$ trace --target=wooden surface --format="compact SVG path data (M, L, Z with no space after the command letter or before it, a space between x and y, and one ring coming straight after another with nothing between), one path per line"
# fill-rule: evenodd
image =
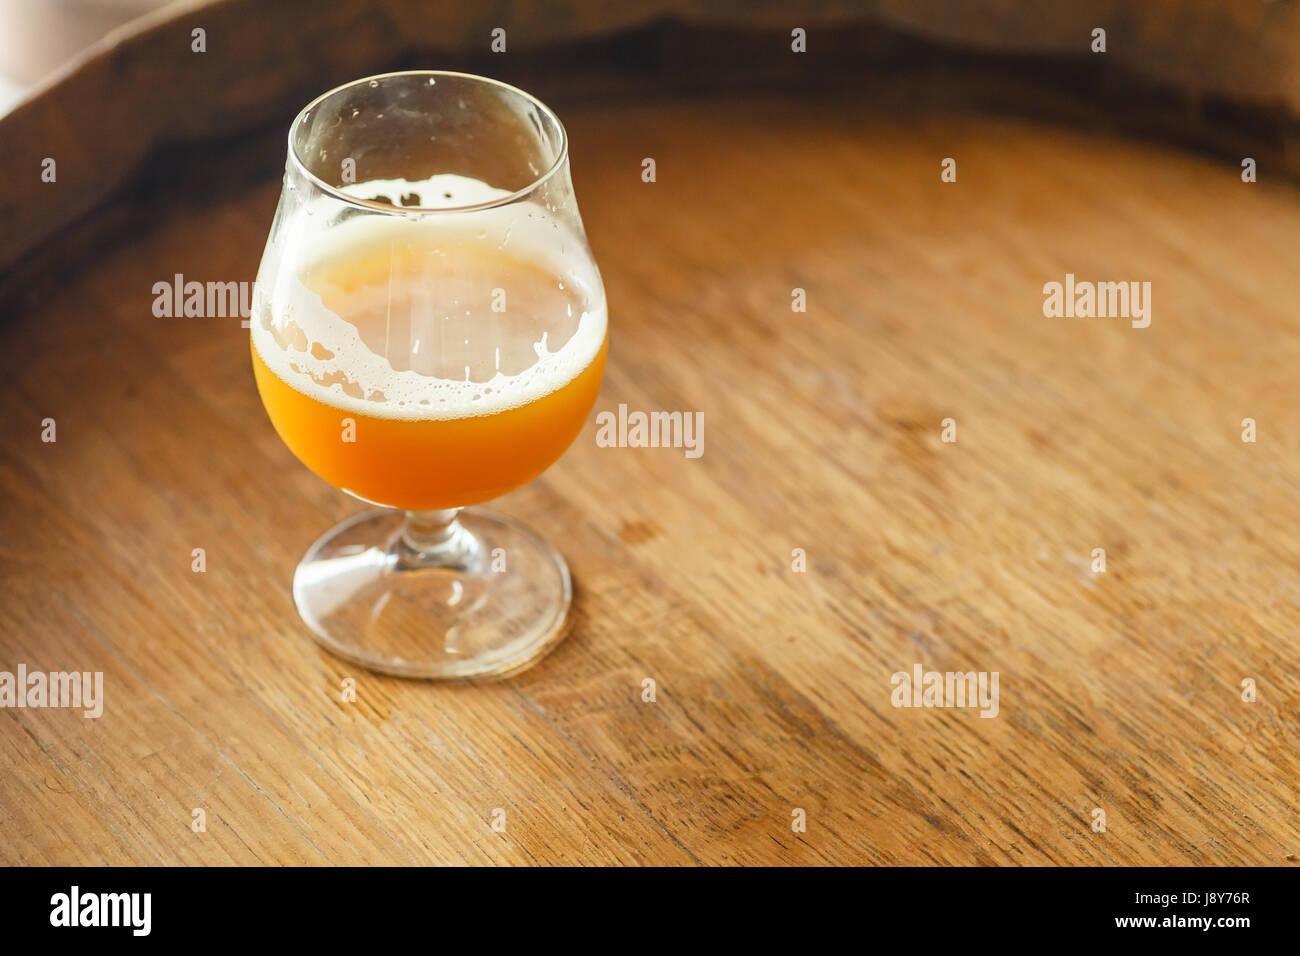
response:
M1004 0L967 5L955 0L799 0L756 3L749 0L561 0L499 3L488 8L457 0L180 0L116 30L59 71L0 123L0 181L33 185L0 192L0 270L9 267L64 227L81 219L129 182L154 152L171 144L229 140L270 122L279 125L324 89L389 69L456 69L512 79L519 70L561 90L641 99L652 92L803 86L813 79L837 91L864 79L873 98L900 76L957 70L962 75L935 94L945 103L1010 101L1021 111L1064 89L1089 101L1111 121L1123 116L1135 135L1156 135L1228 157L1250 154L1275 170L1300 179L1300 4L1259 0L1146 0L1138 11L1129 0ZM35 184L46 158L58 162L59 189ZM790 54L791 29L806 30L807 55ZM1091 52L1093 29L1108 29L1106 54ZM507 54L491 53L492 30L506 30ZM204 30L205 52L193 51L196 29ZM46 32L58 33L58 23L42 22Z
M1296 428L1298 191L1170 150L990 115L875 115L854 104L756 98L567 109L577 192L611 302L611 362L597 407L703 411L705 452L597 448L594 422L544 478L496 503L561 544L577 582L574 633L536 668L503 685L439 687L367 675L322 653L297 621L288 586L294 563L319 532L359 507L300 467L271 431L253 387L246 336L236 319L153 319L151 284L177 272L203 280L252 278L277 195L273 178L233 195L175 194L107 254L78 256L75 235L48 253L48 278L0 324L0 413L7 424L0 463L0 669L103 670L106 704L100 720L54 709L0 711L0 863L363 863L966 864L1295 863L1300 852L1298 811L1300 433ZM1065 275L1152 282L1152 324L1042 317L1042 286ZM1000 673L1000 713L891 707L890 674L914 666ZM940 183L939 161L957 157L958 183ZM808 313L791 313L791 288L807 289ZM657 159L658 183L640 182L643 156ZM1241 442L1242 418L1258 421L1258 442ZM57 419L57 443L40 442L44 417ZM1106 573L1090 572L1093 548L1106 549ZM957 442L940 441L942 419L956 420ZM1258 701L1241 700L1242 678L1257 681ZM807 832L791 832L793 809L807 811ZM807 573L792 571L794 548L807 550ZM357 702L340 700L346 677L356 678ZM207 832L191 832L193 809L206 811ZM657 682L657 702L642 702L643 679ZM1106 833L1091 830L1094 808L1106 811Z

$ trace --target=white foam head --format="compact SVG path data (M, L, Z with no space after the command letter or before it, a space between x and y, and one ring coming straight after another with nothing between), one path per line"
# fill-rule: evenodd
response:
M584 239L550 210L534 202L522 201L464 212L351 214L339 218L339 201L314 198L281 213L306 219L287 222L274 234L262 263L253 299L252 340L259 356L275 375L310 398L350 412L403 420L452 419L494 414L532 402L572 382L597 356L605 338L607 320L603 286ZM579 309L575 332L553 352L544 333L532 346L537 361L511 374L500 370L500 351L495 375L485 381L457 380L399 367L367 345L357 325L331 310L302 277L376 247L408 249L432 243L452 248L462 243L525 263L556 277L556 303ZM509 194L467 177L443 173L419 184L396 179L344 186L342 190L365 200L383 196L393 203L452 209L493 201ZM449 317L428 314L430 323Z

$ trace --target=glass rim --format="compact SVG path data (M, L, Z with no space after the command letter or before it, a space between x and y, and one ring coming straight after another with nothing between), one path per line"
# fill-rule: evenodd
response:
M289 160L295 170L321 191L340 202L368 211L399 215L433 215L443 213L464 213L499 207L518 201L542 186L568 162L568 134L557 114L537 97L513 85L488 77L456 71L434 70L407 70L366 76L337 86L317 96L299 111L290 125L287 140ZM320 178L306 166L294 146L294 135L311 112L324 102L335 95L360 85L403 77L451 78L468 80L497 88L519 96L533 105L557 127L560 137L559 149L552 164L529 184L506 195L475 204L442 207L400 206L354 196Z

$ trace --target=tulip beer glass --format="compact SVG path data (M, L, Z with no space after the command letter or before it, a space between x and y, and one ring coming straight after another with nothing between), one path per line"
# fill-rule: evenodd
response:
M346 520L315 543L296 569L292 592L302 618L325 648L364 667L401 676L447 680L503 676L529 666L561 639L572 595L567 565L548 544L512 519L470 507L519 487L553 464L579 433L595 401L607 352L605 293L575 203L568 165L566 133L554 113L530 95L497 81L452 72L407 72L367 78L333 90L307 106L292 124L284 186L256 283L251 322L252 363L261 399L277 432L295 456L328 483L379 508Z

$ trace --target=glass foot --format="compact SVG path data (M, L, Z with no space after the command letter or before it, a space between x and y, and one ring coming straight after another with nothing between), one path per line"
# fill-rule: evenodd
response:
M294 572L294 598L300 614L321 645L336 655L370 670L406 678L456 680L501 678L518 672L535 663L563 639L572 597L570 574L562 556L532 531L506 517L483 510L413 513L384 509L358 514L332 529L312 546Z

